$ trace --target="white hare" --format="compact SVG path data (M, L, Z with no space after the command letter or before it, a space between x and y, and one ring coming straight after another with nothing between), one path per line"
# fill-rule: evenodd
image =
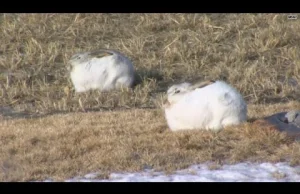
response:
M239 92L233 87L222 81L207 81L196 84L185 83L174 85L168 89L168 102L164 105L165 115L169 128L173 131L192 129L202 129L218 131L229 125L237 125L247 120L247 105Z
M134 80L134 68L132 62L126 57L122 54L116 51L107 49L102 49L94 51L88 52L83 52L73 55L69 61L69 69L72 83L73 83L76 92L84 92L89 90L93 90L97 89L101 91L107 91L124 87L132 87Z

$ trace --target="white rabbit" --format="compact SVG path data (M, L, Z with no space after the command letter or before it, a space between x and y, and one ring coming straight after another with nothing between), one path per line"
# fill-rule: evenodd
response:
M89 90L93 90L97 89L101 91L108 91L114 89L118 89L122 87L132 87L134 80L134 68L132 62L126 57L120 53L116 51L107 49L103 49L95 51L87 52L83 52L73 55L69 61L69 69L72 83L73 83L76 92L84 92Z
M168 103L164 104L165 115L169 128L173 131L192 129L202 129L218 131L229 125L237 125L247 120L247 105L239 92L235 88L222 81L209 81L207 82L203 82L193 85L186 82L182 84L174 85L168 89Z

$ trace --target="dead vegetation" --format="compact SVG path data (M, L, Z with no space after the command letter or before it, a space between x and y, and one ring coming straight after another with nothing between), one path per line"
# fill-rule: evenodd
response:
M296 20L287 20L287 14L1 14L0 19L0 115L0 150L0 181L18 181L41 180L51 177L60 180L68 177L99 170L105 174L111 171L133 171L142 169L146 165L156 169L171 170L182 168L194 163L206 161L222 162L253 161L289 161L293 164L299 164L299 144L276 132L248 123L216 133L199 131L174 133L169 132L159 105L168 86L175 83L207 79L221 79L230 83L242 93L250 107L249 112L250 121L264 116L298 107L300 72L300 23ZM96 48L113 48L126 54L133 62L137 71L138 82L135 89L102 93L93 91L82 94L74 94L65 63L76 52L98 49ZM34 114L37 118L9 120L15 113L20 117ZM41 117L37 116L59 112L70 113ZM95 110L100 112L77 113L83 111Z
M292 165L300 165L300 144L284 134L250 122L234 127L229 127L222 131L217 133L206 131L193 131L171 132L165 122L162 110L131 109L130 110L80 113L58 114L46 117L27 119L3 119L0 123L0 139L1 143L0 154L0 181L27 181L44 180L50 178L59 181L75 176L83 175L92 172L98 171L102 176L107 178L110 172L123 171L140 171L147 167L165 171L169 173L174 170L184 168L202 162L210 161L216 164L212 169L225 163L234 163L243 161L266 162L277 162L288 161ZM300 107L300 103L296 102L285 104L278 104L275 108L271 105L267 106L258 106L250 105L250 120L255 115L262 117L278 110L287 110L294 107Z

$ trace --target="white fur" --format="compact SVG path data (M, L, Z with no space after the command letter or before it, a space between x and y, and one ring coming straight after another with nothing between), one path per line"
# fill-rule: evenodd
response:
M233 87L222 81L216 81L216 82L201 88L197 88L189 91L189 88L193 88L189 84L177 85L171 87L168 91L168 95L169 105L165 107L165 115L169 128L173 131L192 129L202 129L218 131L229 125L237 125L247 120L247 106L241 94ZM184 92L171 92L179 89Z
M84 92L89 90L93 90L97 89L101 91L108 91L114 89L118 89L122 87L131 87L134 81L134 68L132 62L126 57L120 53L112 50L103 49L97 51L89 52L79 53L72 56L69 62L70 66L70 77L76 92ZM96 57L96 53L109 53L113 55L100 57Z

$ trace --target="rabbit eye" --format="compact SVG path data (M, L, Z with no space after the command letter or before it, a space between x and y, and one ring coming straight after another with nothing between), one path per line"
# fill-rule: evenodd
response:
M180 90L176 89L175 90L175 94L180 92Z

